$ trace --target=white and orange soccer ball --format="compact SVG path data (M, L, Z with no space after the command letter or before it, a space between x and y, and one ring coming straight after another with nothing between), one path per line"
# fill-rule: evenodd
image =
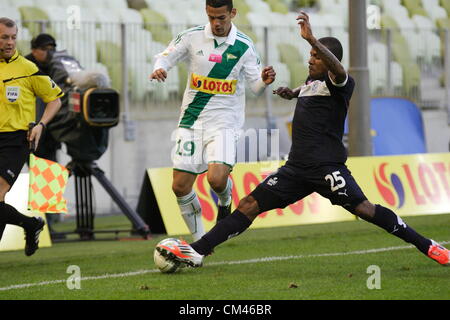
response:
M156 246L154 252L154 262L157 268L163 273L173 273L180 269L182 266L180 262L174 261L170 259L163 255L159 249L163 246L168 247L172 247L180 244L180 240L173 238L167 238L160 241Z

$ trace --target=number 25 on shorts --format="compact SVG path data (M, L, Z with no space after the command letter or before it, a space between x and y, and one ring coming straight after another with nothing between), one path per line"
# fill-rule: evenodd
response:
M341 175L340 171L336 171L331 174L329 174L324 178L330 183L331 189L331 191L334 192L346 186L346 182L344 178Z

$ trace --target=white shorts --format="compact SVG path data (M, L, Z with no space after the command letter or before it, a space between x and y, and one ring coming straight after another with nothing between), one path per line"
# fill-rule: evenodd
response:
M232 169L236 162L236 156L237 144L239 137L237 130L231 129L216 130L214 131L187 129L189 128L178 128L175 137L175 146L172 151L173 168L179 171L183 171L195 174L200 174L206 172L210 163L219 163L226 164Z

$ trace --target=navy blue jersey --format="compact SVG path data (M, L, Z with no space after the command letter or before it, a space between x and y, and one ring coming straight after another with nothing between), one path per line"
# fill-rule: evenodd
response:
M345 163L347 159L347 152L342 142L345 121L350 100L355 84L354 80L350 75L345 83L340 86L334 85L327 75L326 79L316 80L307 79L306 83L302 87L298 99L292 125L292 144L289 156L289 164L307 166L329 163Z

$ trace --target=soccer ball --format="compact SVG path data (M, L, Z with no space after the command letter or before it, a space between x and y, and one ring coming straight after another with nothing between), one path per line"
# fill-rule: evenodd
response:
M158 249L159 246L165 246L170 247L174 245L177 245L181 242L177 239L173 238L168 238L161 241L157 244L155 249L154 252L154 262L157 268L163 273L173 273L177 271L181 266L179 262L175 261L172 261L163 256Z

